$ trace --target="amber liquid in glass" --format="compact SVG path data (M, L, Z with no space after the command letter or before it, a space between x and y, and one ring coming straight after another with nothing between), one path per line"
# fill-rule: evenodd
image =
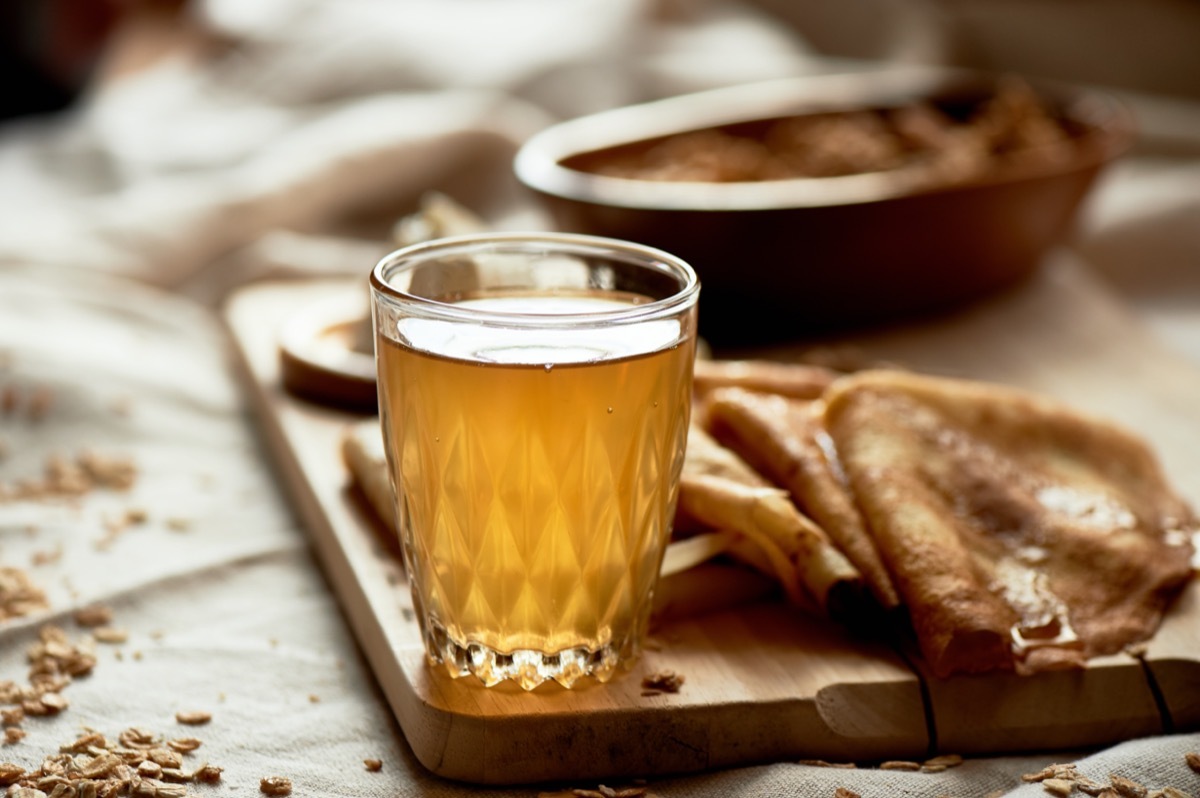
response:
M488 685L510 677L528 690L550 677L568 686L584 674L609 679L617 662L636 658L647 622L654 585L670 529L687 430L694 345L690 336L681 343L678 320L648 322L621 330L574 330L533 336L418 320L403 320L396 340L380 335L381 408L392 476L400 496L401 533L415 601L431 656L456 677L472 672ZM493 296L462 303L507 312L582 311L636 304L637 297L602 293L540 296Z

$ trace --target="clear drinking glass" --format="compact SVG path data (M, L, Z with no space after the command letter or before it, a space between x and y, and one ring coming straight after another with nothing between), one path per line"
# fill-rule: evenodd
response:
M457 678L472 673L489 686L510 678L527 690L551 678L568 687L589 674L602 682L638 656L675 507L689 419L699 283L689 265L666 253L628 242L579 235L494 233L442 239L392 252L376 266L371 276L381 417L391 476L396 489L404 557L429 660Z

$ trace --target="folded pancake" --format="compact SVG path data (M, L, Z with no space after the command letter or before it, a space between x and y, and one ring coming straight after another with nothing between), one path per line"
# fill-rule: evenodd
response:
M856 608L862 580L860 574L819 528L796 508L785 491L772 485L729 450L721 446L697 426L689 430L688 446L679 491L679 513L711 529L744 536L754 548L753 556L746 557L748 564L762 568L776 577L793 602L802 606L813 604L834 615ZM735 540L732 550L736 553L743 544Z
M788 491L799 508L816 522L862 574L877 602L886 610L901 604L890 577L850 492L830 441L818 415L823 409L823 403L750 392L736 388L724 388L713 392L708 399L706 427L717 440L734 451L759 472Z
M1115 652L1155 633L1167 605L1190 577L1195 516L1168 485L1152 452L1134 435L1043 398L992 385L879 371L842 378L827 392L825 422L858 503L910 615L924 657L935 675L1009 668L1023 673L1082 664L1088 657Z
M390 479L379 418L372 418L348 425L343 432L341 449L343 459L354 479L372 508L388 530L396 530L396 498Z
M715 389L726 387L738 387L758 392L763 392L798 398L814 399L820 397L827 387L839 376L839 372L823 366L760 360L713 360L697 359L694 369L694 393L702 399Z

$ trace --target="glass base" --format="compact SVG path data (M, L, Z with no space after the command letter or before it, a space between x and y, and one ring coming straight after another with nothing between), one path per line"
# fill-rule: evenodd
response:
M628 666L638 655L638 647L627 642L624 646L611 644L595 649L580 647L548 654L537 650L518 650L504 654L478 643L462 646L451 639L442 628L434 623L427 623L425 631L427 657L431 665L440 666L454 679L474 674L485 686L491 687L509 679L528 692L550 679L569 689L582 678L590 676L602 683L609 682L620 665Z

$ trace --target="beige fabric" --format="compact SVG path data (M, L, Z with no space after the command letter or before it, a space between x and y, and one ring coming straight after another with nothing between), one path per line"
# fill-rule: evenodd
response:
M0 356L0 388L53 388L54 401L45 420L31 421L25 404L0 418L0 480L38 475L47 456L83 448L134 457L141 473L130 495L95 492L79 503L0 502L0 563L25 566L50 596L51 615L0 623L0 679L24 677L24 649L40 625L92 600L109 602L132 635L121 659L104 647L95 674L66 688L71 707L60 718L27 721L28 739L0 750L0 759L32 764L87 724L111 735L132 724L174 734L176 709L210 709L213 723L193 731L206 742L199 756L226 768L224 785L212 795L255 795L261 776L289 775L298 795L433 796L533 796L537 790L475 790L432 778L415 763L363 662L272 471L229 364L229 347L210 310L146 283L211 304L233 285L278 271L366 273L393 220L428 189L442 188L504 228L545 224L511 180L509 158L520 140L550 120L634 100L725 83L843 68L757 9L730 2L603 0L371 3L211 0L195 10L238 42L212 63L167 62L89 98L86 105L59 119L0 127ZM1182 179L1200 160L1189 136L1193 104L1143 102L1137 108L1167 144L1115 173L1101 193L1080 250L1098 260L1172 343L1200 358L1194 266L1200 256L1193 214L1200 186ZM982 796L1019 786L1019 775L1071 754L976 759L943 775L831 771L786 763L655 782L661 796L828 796L842 784L866 796ZM1169 777L1190 791L1176 753L1200 748L1198 734L1121 745L1080 766ZM105 521L132 507L146 510L147 520L98 550ZM910 59L912 42L934 41L919 29L900 47L875 51ZM1164 257L1148 272L1140 243L1151 242ZM62 545L60 559L34 567L31 560ZM382 773L366 773L361 759L382 758Z

